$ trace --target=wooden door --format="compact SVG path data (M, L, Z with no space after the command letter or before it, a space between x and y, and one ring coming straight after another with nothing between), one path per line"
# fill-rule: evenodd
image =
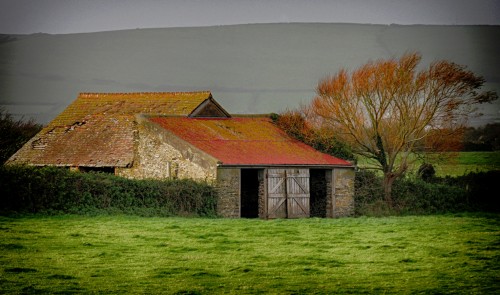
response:
M287 193L287 208L288 218L295 218L310 217L310 199L309 176L309 169L289 169L286 171Z
M268 206L268 218L287 218L286 188L286 171L283 169L268 169L267 176L267 183L268 192L267 190Z
M267 178L267 185L268 211L267 218L291 218L310 217L310 203L309 180L309 169L268 169Z

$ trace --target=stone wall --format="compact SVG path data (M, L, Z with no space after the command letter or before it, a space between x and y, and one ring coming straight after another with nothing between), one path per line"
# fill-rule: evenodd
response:
M216 189L219 197L217 206L218 214L224 217L236 218L240 217L240 179L241 177L239 168L217 168L217 174Z
M148 178L160 179L173 178L188 178L203 181L212 182L216 179L217 167L217 160L184 141L160 127L142 117L137 117L138 124L135 136L135 157L132 167L128 168L117 168L115 173L120 176L139 179Z
M354 181L355 173L353 168L335 168L333 171L333 178L332 176L333 184L331 188L333 191L333 211L331 217L341 217L352 216L354 213Z

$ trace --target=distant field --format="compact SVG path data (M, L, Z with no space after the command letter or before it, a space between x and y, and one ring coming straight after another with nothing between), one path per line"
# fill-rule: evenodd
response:
M451 159L444 163L440 163L436 165L436 171L439 176L443 176L448 175L457 176L465 174L471 172L476 172L494 170L500 170L500 151L494 152L461 152L456 159Z
M277 293L281 294L384 293L427 293L499 294L500 290L500 221L499 215L465 215L455 216L279 220L149 218L117 216L107 217L81 217L71 216L39 218L0 218L0 294L74 293L219 294L259 294Z
M430 161L435 167L437 176L460 176L472 172L482 172L492 170L500 170L500 151L493 152L469 152L449 153L445 153L440 156L435 156L436 159ZM360 158L357 165L362 168L370 166L373 161L365 158ZM418 160L412 167L411 171L416 172L422 161Z

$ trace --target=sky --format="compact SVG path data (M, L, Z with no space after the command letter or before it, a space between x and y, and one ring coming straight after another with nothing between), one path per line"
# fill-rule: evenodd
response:
M494 0L283 0L169 0L163 1L155 0L0 0L0 34L21 34L42 33L59 34L106 31L141 28L187 27L258 23L279 23L302 22L383 24L475 25L479 24L500 25L500 0Z
M281 31L272 42L264 38L274 36L268 27L264 34L253 32L258 26L222 28L154 30L134 30L150 28L195 27L264 23L325 23L459 25L500 25L500 0L163 0L0 0L0 106L19 117L32 117L44 123L54 117L72 101L78 92L170 91L211 89L219 101L229 106L229 111L242 113L280 111L271 108L270 97L278 107L285 100L295 103L312 98L318 75L324 75L341 67L354 67L372 58L390 57L408 50L420 50L428 59L453 58L485 76L489 87L500 93L500 84L498 78L498 27L456 28L456 35L450 34L450 28L401 27L376 28L367 25L352 31L307 31L310 25L288 26L295 29L286 39ZM244 37L251 39L250 43L236 35L217 35L228 30L251 30ZM329 43L324 52L313 42L324 42L314 37L323 32ZM500 103L489 110L490 118L498 122L500 114ZM71 35L75 33L84 33L123 30L131 31L114 33L110 40L107 33ZM62 35L2 36L1 34L31 34L35 33L66 34ZM299 68L300 70L284 70L286 66ZM263 43L253 44L257 35ZM212 32L211 39L207 42L206 32ZM302 89L292 94L289 87ZM289 84L290 79L300 80L302 84L294 82ZM203 62L189 66L195 59ZM313 36L306 35L295 30L306 31ZM183 32L182 38L176 34L179 30ZM293 60L282 60L293 55ZM334 32L335 38L327 39ZM336 48L332 55L329 48ZM295 43L299 35L302 39Z

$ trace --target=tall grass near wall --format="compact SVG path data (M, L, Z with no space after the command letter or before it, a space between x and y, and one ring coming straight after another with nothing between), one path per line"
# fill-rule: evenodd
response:
M213 188L207 184L189 180L170 180L166 181L152 180L133 180L102 173L80 173L72 172L62 168L51 167L37 168L21 166L1 166L0 171L0 214L4 215L33 213L52 214L84 214L88 215L105 214L130 214L144 216L215 216L217 196Z

